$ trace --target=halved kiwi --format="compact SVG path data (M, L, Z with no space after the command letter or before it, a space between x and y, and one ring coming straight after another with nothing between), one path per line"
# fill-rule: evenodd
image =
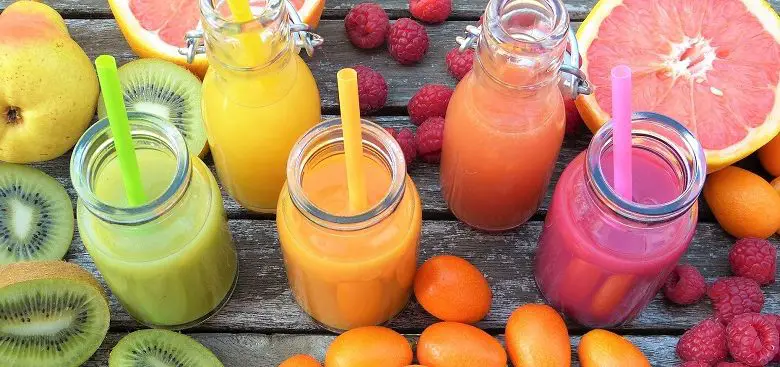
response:
M74 218L71 200L63 186L53 178L37 169L26 166L0 162L0 265L21 261L38 260L57 260L62 258L67 251L73 238L74 226Z
M140 367L144 366L167 367L223 367L223 365L211 351L191 337L172 331L156 329L135 331L122 338L110 353L109 367Z
M140 59L127 63L118 69L120 82L123 89L125 103L127 110L154 114L174 124L183 135L190 153L202 156L207 152L207 139L201 113L201 81L188 70L168 61L157 59ZM98 116L102 119L107 115L101 94L98 106Z
M109 328L110 318L109 307L101 286L91 274L77 265L60 261L43 261L39 262L23 262L0 266L0 365L24 367L76 367L85 362L100 346Z

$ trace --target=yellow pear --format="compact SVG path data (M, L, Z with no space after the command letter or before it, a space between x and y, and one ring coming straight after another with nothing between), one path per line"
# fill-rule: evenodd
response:
M0 16L0 161L25 163L49 160L60 156L73 147L94 116L98 93L98 80L90 60L76 42L71 39L64 21L55 10L44 4L31 1L18 1L7 8Z

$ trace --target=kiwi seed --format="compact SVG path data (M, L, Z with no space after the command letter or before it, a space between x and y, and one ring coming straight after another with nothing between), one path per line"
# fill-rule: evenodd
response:
M102 287L91 274L77 265L59 261L40 261L15 263L0 266L0 363L4 366L33 367L78 367L93 355L104 339L110 323L110 311Z
M73 208L70 198L62 185L38 169L21 165L0 162L0 264L6 264L20 261L61 259L67 251L73 238L74 224Z
M110 353L109 367L140 367L144 366L197 367L223 367L223 365L211 351L191 337L168 330L152 329L133 332L122 338Z

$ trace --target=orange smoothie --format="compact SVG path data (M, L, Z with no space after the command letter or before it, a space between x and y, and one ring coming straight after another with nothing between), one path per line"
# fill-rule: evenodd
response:
M536 91L519 92L515 90L509 91L481 82L478 70L469 74L458 84L449 105L446 120L442 153L441 176L442 193L450 208L459 219L473 227L485 230L496 231L510 229L523 223L533 215L544 197L564 137L565 117L562 98L556 83Z
M362 162L365 174L369 206L374 209L382 208L388 197L396 196L392 204L380 211L384 214L373 216L358 225L337 224L338 219L360 214L349 212L346 167L343 152L327 155L322 158L310 160L301 170L300 191L313 206L333 217L333 221L316 219L293 198L297 189L283 188L277 208L277 226L289 281L293 294L303 310L328 329L341 331L363 326L382 324L401 311L409 299L416 267L417 251L421 229L421 204L416 188L404 171L401 177L393 178L386 164L366 150ZM395 194L391 188L394 179L400 183Z

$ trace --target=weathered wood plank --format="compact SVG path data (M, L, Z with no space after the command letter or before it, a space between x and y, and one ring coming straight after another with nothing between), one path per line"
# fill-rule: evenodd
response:
M241 333L194 333L189 335L200 342L213 351L226 367L276 367L284 360L295 354L307 354L311 355L320 361L324 361L325 352L335 336L331 335L300 335L278 334L272 335ZM675 348L677 341L677 336L634 336L630 335L626 337L639 348L647 357L653 366L671 367L680 362L675 353ZM106 367L110 350L124 334L111 332L107 337L103 344L90 361L84 364L83 367ZM574 335L571 339L573 361L572 366L580 366L575 354L581 338ZM406 335L412 344L417 343L418 335ZM503 335L499 335L498 339L504 344Z
M113 17L106 0L45 0L66 18L109 18ZM453 0L453 11L450 19L454 20L471 19L477 19L483 13L488 0ZM326 0L326 6L322 19L342 19L354 5L368 0ZM581 20L585 17L595 4L597 0L565 0L566 6L572 19ZM375 0L373 1L382 4L392 19L410 16L407 0ZM15 0L1 0L0 5L0 10L4 9Z
M199 330L274 333L299 332L313 332L319 329L304 312L300 310L294 301L287 283L274 222L267 220L231 220L230 225L239 253L239 282L231 300L222 311L196 329ZM452 254L463 257L472 262L486 274L494 294L492 311L478 326L496 332L504 328L506 320L514 309L523 303L543 302L534 284L532 263L537 240L542 226L542 222L531 222L513 231L491 235L476 232L455 221L424 221L419 262L439 254ZM690 307L673 307L658 296L638 319L621 329L627 331L639 331L675 334L706 317L712 312L706 301ZM695 239L683 261L697 266L708 280L730 274L726 255L732 241L716 224L699 224ZM411 333L418 332L435 320L413 301L398 317L389 323L392 328ZM124 330L139 327L112 297L112 328ZM76 238L67 259L97 273L80 240ZM767 295L765 309L769 313L780 313L780 283L764 288ZM576 325L571 325L574 330L580 330Z

